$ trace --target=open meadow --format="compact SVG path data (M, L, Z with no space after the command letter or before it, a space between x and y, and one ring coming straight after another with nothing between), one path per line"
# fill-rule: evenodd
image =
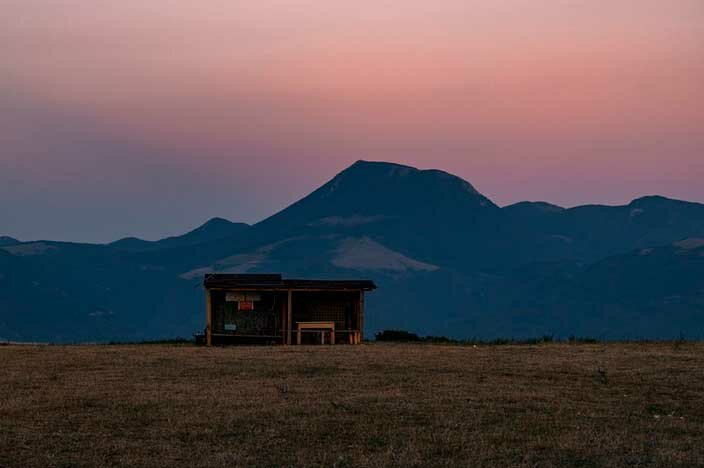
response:
M642 466L704 466L704 344L679 343L637 344L567 344L475 346L416 344L366 344L359 346L220 347L210 348L181 345L0 346L0 467L95 466Z

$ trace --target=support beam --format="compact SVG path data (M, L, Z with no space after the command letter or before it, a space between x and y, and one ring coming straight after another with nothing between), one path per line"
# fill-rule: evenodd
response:
M292 292L289 288L287 295L288 295L287 304L287 314L286 335L286 343L290 345L292 341Z
M359 331L360 329L359 336L360 344L363 339L364 327L364 291L360 289L359 294L358 320Z
M210 290L206 289L205 291L206 307L206 340L207 346L212 346L212 312L211 295Z
M286 340L287 318L287 305L286 301L282 301L279 310L280 325L279 328L279 334L281 338L281 344L286 346Z

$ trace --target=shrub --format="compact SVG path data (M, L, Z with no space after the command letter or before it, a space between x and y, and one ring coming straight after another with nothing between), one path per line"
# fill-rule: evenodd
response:
M567 341L572 344L594 344L598 343L598 339L591 337L580 337L572 335L570 335Z
M417 334L402 330L383 330L383 331L376 333L375 336L376 341L399 342L418 342L422 341L421 339Z

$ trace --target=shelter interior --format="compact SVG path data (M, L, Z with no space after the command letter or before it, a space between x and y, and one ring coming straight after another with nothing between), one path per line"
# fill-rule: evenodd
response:
M206 292L206 344L245 343L299 344L327 343L332 344L358 344L363 340L364 318L364 293L375 289L374 283L367 280L306 280L284 279L279 275L208 274L204 281Z

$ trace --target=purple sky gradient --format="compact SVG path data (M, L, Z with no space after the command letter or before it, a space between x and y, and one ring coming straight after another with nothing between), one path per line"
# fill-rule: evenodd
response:
M357 159L383 160L455 172L500 205L523 200L544 200L567 206L589 203L621 204L641 195L656 194L704 202L704 4L699 0L615 0L607 3L582 0L427 1L391 2L364 0L352 2L261 0L251 2L164 0L9 0L3 3L3 17L10 19L0 33L0 235L82 241L110 241L129 234L152 239L183 232L216 215L250 223L261 219L303 196Z

